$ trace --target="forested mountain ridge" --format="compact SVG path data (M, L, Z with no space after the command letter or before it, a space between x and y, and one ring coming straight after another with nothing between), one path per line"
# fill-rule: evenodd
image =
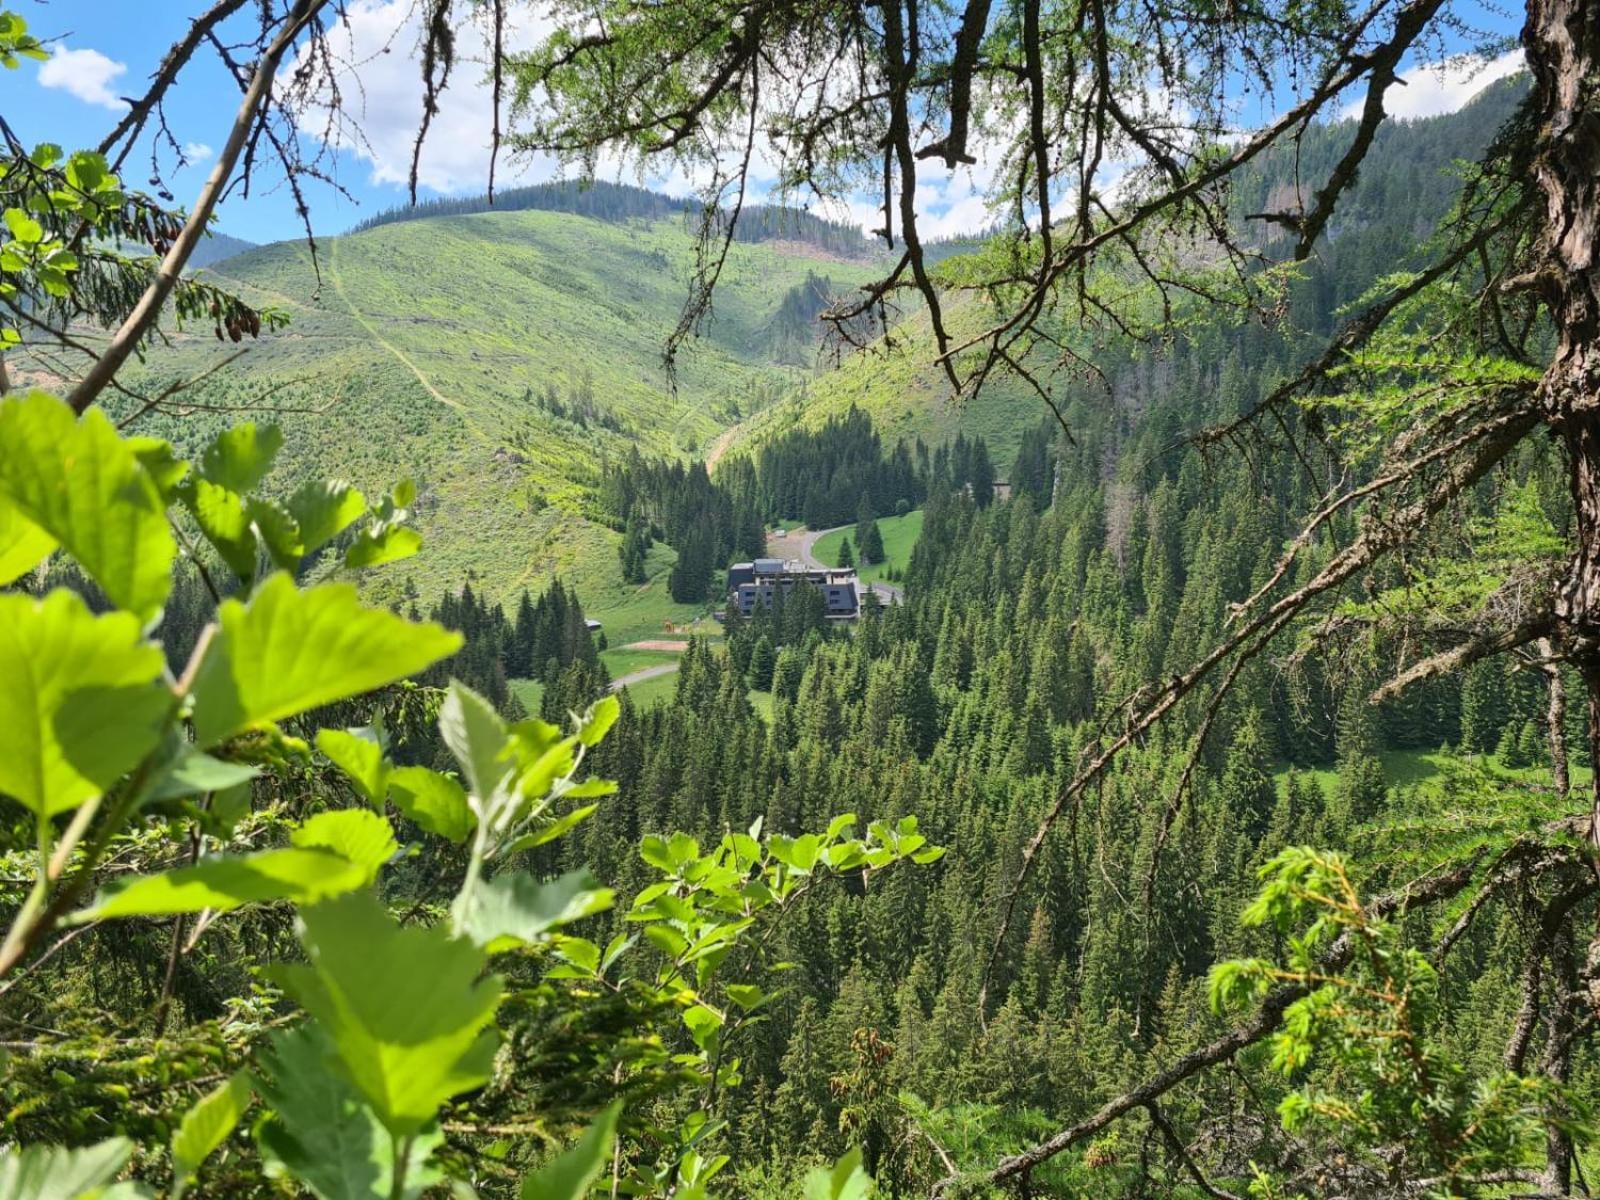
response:
M1282 321L1284 352L1293 357L1292 343L1325 335L1339 310L1361 296L1376 278L1418 264L1426 243L1459 193L1462 165L1477 159L1527 87L1525 76L1490 85L1460 110L1443 116L1387 123L1380 129L1347 202L1292 290ZM743 424L730 443L730 451L757 446L795 424L816 428L855 406L868 414L882 435L892 440L919 438L931 445L963 433L986 438L1000 463L1008 465L1024 433L1044 410L1037 394L1021 381L999 373L976 397L952 398L949 383L933 360L926 316L917 305L908 312L890 351L877 344L841 357L836 368L813 382L807 391ZM1271 152L1231 185L1230 209L1247 236L1272 249L1289 237L1283 228L1247 217L1283 206L1298 192L1294 181L1322 179L1356 134L1355 120L1311 125L1294 149ZM1133 420L1145 401L1142 389L1162 376L1162 346L1132 346L1112 328L1075 330L1068 339L1089 357L1111 363L1113 378L1104 381L1073 365L1053 376L1052 393L1063 408L1084 400L1081 418L1096 421L1095 410L1120 411ZM953 327L970 331L981 327L987 313L977 297L955 293L945 300ZM1249 357L1241 364L1246 373L1261 378L1272 368ZM1145 363L1138 375L1120 369L1131 360ZM979 243L943 248L971 254ZM1220 314L1196 313L1201 323Z
M350 232L358 232L385 224L438 217L535 210L572 213L614 223L673 219L691 226L704 217L704 205L696 199L676 198L641 187L598 180L560 180L498 191L494 196L441 197L388 209L358 221ZM855 226L827 219L799 208L754 203L742 206L736 223L728 220L730 213L718 212L716 227L728 230L735 241L747 244L769 241L792 242L840 257L863 259L880 253Z

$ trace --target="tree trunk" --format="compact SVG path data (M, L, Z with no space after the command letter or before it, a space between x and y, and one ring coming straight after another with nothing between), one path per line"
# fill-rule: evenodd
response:
M1543 665L1542 670L1546 677L1548 700L1546 714L1546 730L1554 787L1558 797L1565 802L1570 790L1570 774L1565 731L1567 712L1565 684L1552 640L1548 638L1540 638L1535 644Z
M1529 0L1523 38L1535 84L1534 101L1539 123L1531 169L1546 206L1535 278L1558 335L1555 355L1540 385L1540 400L1547 420L1568 453L1577 549L1555 601L1562 649L1584 680L1588 708L1591 761L1600 767L1600 266L1595 259L1600 230L1600 9L1590 0ZM1600 845L1600 774L1597 770L1590 797L1590 838Z

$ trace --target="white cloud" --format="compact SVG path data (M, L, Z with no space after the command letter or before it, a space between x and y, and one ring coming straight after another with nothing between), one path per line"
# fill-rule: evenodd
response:
M202 142L188 142L183 145L182 152L184 157L190 165L198 165L213 157L214 152L211 146Z
M341 65L337 82L346 112L333 138L340 148L370 165L373 183L404 186L409 179L414 142L424 109L418 43L420 24L413 0L358 0L347 9L347 19L328 32L335 58ZM482 190L487 184L493 121L492 91L485 77L489 38L477 22L457 30L456 61L428 133L418 167L419 187L443 194ZM555 175L554 164L547 160L514 163L503 153L497 171L497 184L530 182ZM512 49L525 48L537 41L538 28L525 26L508 29L507 46ZM321 138L325 130L326 110L305 112L299 124L308 135Z
M1441 115L1457 111L1492 83L1516 73L1525 67L1525 55L1518 49L1486 62L1476 55L1462 55L1434 63L1420 64L1401 73L1398 83L1386 92L1384 101L1385 111L1393 118L1414 119ZM1364 102L1364 94L1341 110L1340 117L1347 119L1359 116Z
M46 88L64 90L83 102L121 111L127 107L127 103L112 91L111 84L127 70L126 64L118 62L95 50L90 49L74 50L58 43L49 59L42 64L39 71L39 83Z

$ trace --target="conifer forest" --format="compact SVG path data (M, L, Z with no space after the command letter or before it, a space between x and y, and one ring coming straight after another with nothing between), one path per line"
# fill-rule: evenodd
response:
M0 0L0 1200L622 1200L1554 1200L1600 1194L1600 7L1577 0L467 0Z

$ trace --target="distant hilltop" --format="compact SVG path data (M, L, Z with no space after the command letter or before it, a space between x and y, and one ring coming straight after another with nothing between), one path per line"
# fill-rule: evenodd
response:
M564 212L617 223L640 219L655 220L677 217L698 223L703 210L700 202L692 198L673 197L636 186L600 181L562 180L496 192L492 205L487 194L465 197L443 197L381 211L351 227L353 233L392 223L430 218L528 210ZM745 205L735 227L735 240L740 243L791 242L809 245L839 257L859 259L870 257L876 250L855 225L829 220L798 208L769 205Z

